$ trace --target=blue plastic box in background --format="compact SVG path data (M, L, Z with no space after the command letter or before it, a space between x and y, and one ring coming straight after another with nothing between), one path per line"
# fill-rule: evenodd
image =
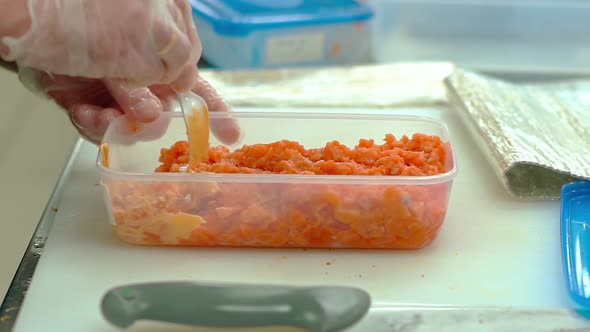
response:
M212 66L225 69L268 68L303 66L318 66L360 63L369 61L371 56L371 35L369 22L374 15L370 6L351 0L191 0L194 17L203 47L203 58Z

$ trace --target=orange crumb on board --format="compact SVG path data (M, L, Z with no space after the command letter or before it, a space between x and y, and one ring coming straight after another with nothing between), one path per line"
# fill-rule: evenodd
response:
M425 185L347 184L265 182L142 182L113 179L105 183L109 191L119 235L122 239L136 244L165 245L247 247L350 248L417 249L431 243L437 235L445 217L450 185L446 183ZM195 172L269 174L273 173L309 175L423 176L440 174L446 172L447 146L438 136L415 134L411 138L405 136L399 139L387 134L382 144L363 138L355 147L350 148L337 141L328 142L323 148L307 149L296 142L285 140L267 144L247 145L233 152L224 147L209 147L207 162L189 161L189 142L181 141L161 150L157 172L169 173L190 171ZM200 220L174 224L162 217L171 217L180 213L197 216ZM183 227L181 232L176 230L172 227Z

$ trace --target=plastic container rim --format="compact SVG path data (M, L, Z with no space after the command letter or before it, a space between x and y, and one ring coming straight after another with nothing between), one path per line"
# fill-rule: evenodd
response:
M448 141L453 165L452 169L442 174L429 176L385 176L363 175L308 175L286 174L232 174L210 173L158 173L154 172L148 173L115 171L102 165L103 155L102 149L98 149L96 164L101 177L117 178L142 182L164 181L173 182L206 182L229 183L301 183L314 184L383 185L430 185L448 182L456 177L458 170L455 149L447 125L442 121L423 116L403 115L366 114L354 113L317 113L295 112L209 112L209 119L254 118L308 119L365 120L394 120L429 123L439 127ZM112 121L106 131L101 144L107 143L114 124L124 119L125 115ZM173 118L182 118L182 114L177 112L168 112L161 115Z
M345 16L328 17L328 18L310 16L310 14L305 15L288 13L277 13L275 18L266 17L261 21L247 17L219 18L214 16L210 10L202 10L196 6L195 1L191 0L191 7L192 15L207 22L219 35L230 37L242 37L254 32L259 31L279 29L289 29L302 27L325 26L340 24L347 24L361 21L366 22L371 20L375 14L372 7L365 4L357 2L356 6L362 9L361 13L356 13ZM242 29L235 29L240 26Z

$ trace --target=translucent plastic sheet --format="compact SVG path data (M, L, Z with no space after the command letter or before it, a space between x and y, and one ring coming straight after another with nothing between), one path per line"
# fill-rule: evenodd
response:
M230 105L245 107L283 107L287 106L306 107L387 107L405 105L429 105L446 103L445 88L440 82L454 70L453 64L442 62L418 62L345 67L305 68L277 70L237 71L218 72L204 71L200 74L212 84Z

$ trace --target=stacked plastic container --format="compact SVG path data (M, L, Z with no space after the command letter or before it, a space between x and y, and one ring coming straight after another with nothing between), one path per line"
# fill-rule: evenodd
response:
M368 24L374 14L370 6L352 0L191 0L194 18L203 46L203 58L215 67L226 69L245 68L268 68L302 66L314 66L357 63L370 60L371 48L371 32Z

